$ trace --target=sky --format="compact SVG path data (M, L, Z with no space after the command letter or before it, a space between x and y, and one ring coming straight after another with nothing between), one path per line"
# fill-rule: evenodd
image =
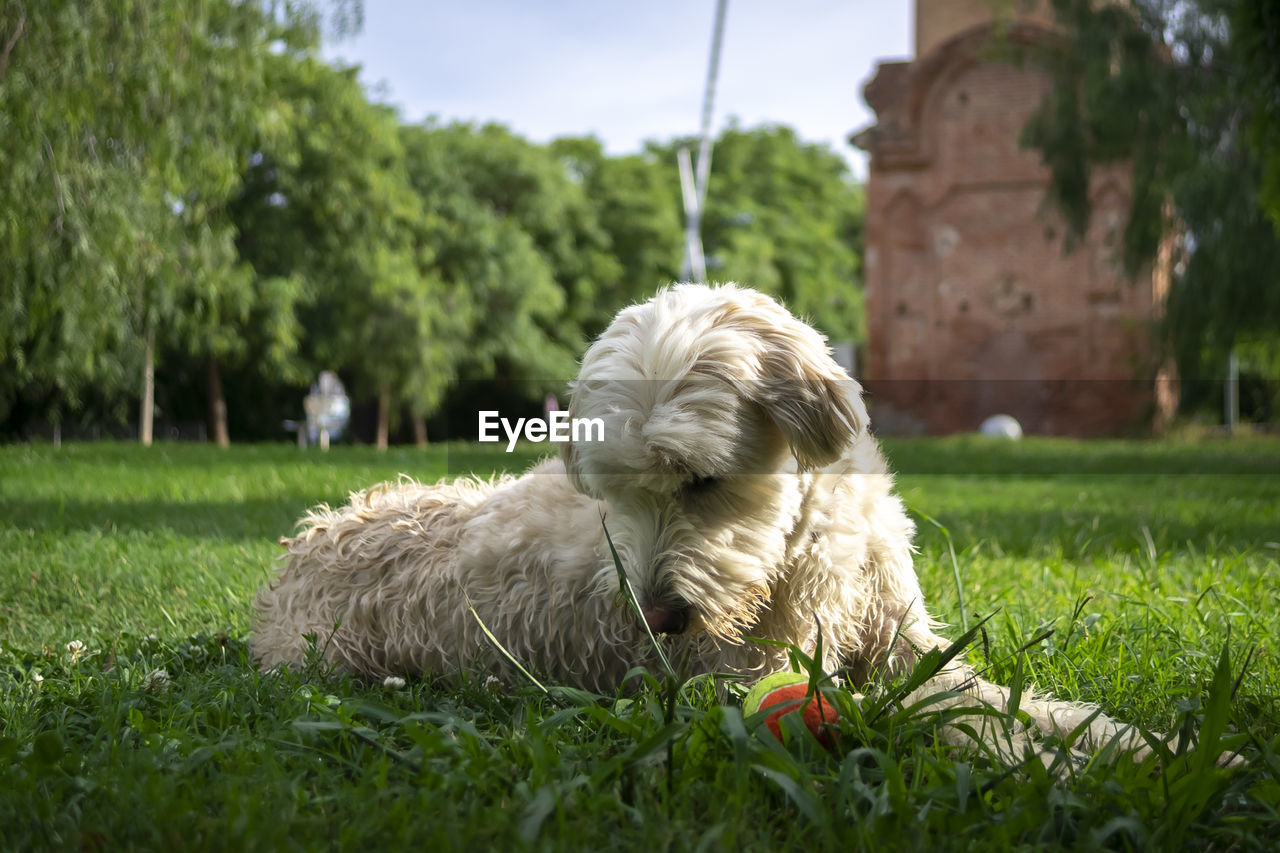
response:
M595 135L612 155L638 152L646 140L695 135L699 129L715 11L715 0L523 0L364 0L364 26L360 35L325 45L326 58L362 66L361 79L376 100L397 105L404 120L417 122L433 115L443 120L497 121L536 143L567 135ZM713 133L725 128L733 117L745 128L768 122L792 126L806 142L822 142L846 157L858 178L866 177L865 157L847 143L849 133L873 123L861 91L879 61L909 57L912 2L901 0L729 0L712 123Z

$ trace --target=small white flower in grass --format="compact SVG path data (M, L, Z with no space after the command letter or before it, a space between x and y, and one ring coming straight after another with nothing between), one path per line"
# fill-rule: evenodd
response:
M163 693L167 692L170 680L170 676L166 669L161 668L149 672L143 679L141 685L141 690L145 692L159 693Z
M39 672L35 672L31 674L31 681L33 685L37 688L39 688L44 680L43 676Z
M84 655L85 651L85 644L79 640L72 640L66 644L66 650L70 653L72 662L76 661Z
M489 675L486 678L483 684L484 688L491 691L497 691L501 686L501 681L497 676Z
M386 677L383 682L384 686L394 689L403 689L406 685L406 680L401 677L392 675Z

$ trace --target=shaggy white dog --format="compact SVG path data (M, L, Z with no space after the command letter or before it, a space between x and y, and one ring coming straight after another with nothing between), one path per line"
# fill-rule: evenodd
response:
M264 668L303 661L312 638L329 660L355 672L374 675L508 669L479 622L522 664L555 681L611 693L632 666L655 664L652 644L619 593L619 581L602 526L604 518L646 622L675 658L700 671L760 676L787 668L786 650L748 638L780 641L813 652L821 625L825 671L843 670L854 685L904 671L924 651L949 644L935 633L913 567L912 526L868 426L860 389L831 358L823 337L764 294L735 286L678 285L621 312L586 354L572 391L571 416L604 420L604 441L566 443L562 459L543 462L521 477L436 484L388 483L353 496L348 507L313 510L287 545L287 564L256 600L252 650ZM1120 736L1130 746L1140 741L1094 708L1025 695L1019 705L1041 729L1065 734L1084 722L1090 746ZM956 661L908 700L954 689L1003 710L1009 693ZM1032 744L1021 734L1016 753Z

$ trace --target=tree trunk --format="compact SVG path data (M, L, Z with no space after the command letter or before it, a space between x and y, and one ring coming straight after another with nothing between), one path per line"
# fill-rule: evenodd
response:
M206 359L206 379L207 413L210 432L216 445L223 448L229 447L229 433L227 425L227 410L219 365L216 357L211 356Z
M420 449L426 449L428 442L427 428L425 417L416 413L413 417L413 425L416 445Z
M142 445L149 447L153 441L154 392L154 329L148 321L146 330L144 355L143 376L143 390L139 416L139 440Z
M1238 361L1235 349L1233 345L1228 351L1227 374L1224 392L1224 418L1225 426L1227 434L1233 434L1238 426L1239 416L1239 374Z
M379 391L378 402L378 411L376 445L378 451L387 451L389 444L389 427L391 396L389 389L384 388Z

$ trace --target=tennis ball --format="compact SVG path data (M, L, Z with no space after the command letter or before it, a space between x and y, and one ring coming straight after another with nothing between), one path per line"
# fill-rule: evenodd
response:
M809 680L808 676L793 672L781 672L769 675L754 685L749 691L743 703L743 713L749 716L763 710L770 711L764 722L774 736L781 740L780 718L794 711L801 711L805 725L823 746L831 747L832 734L827 725L838 720L838 714L830 699L818 691L812 696L807 696Z

